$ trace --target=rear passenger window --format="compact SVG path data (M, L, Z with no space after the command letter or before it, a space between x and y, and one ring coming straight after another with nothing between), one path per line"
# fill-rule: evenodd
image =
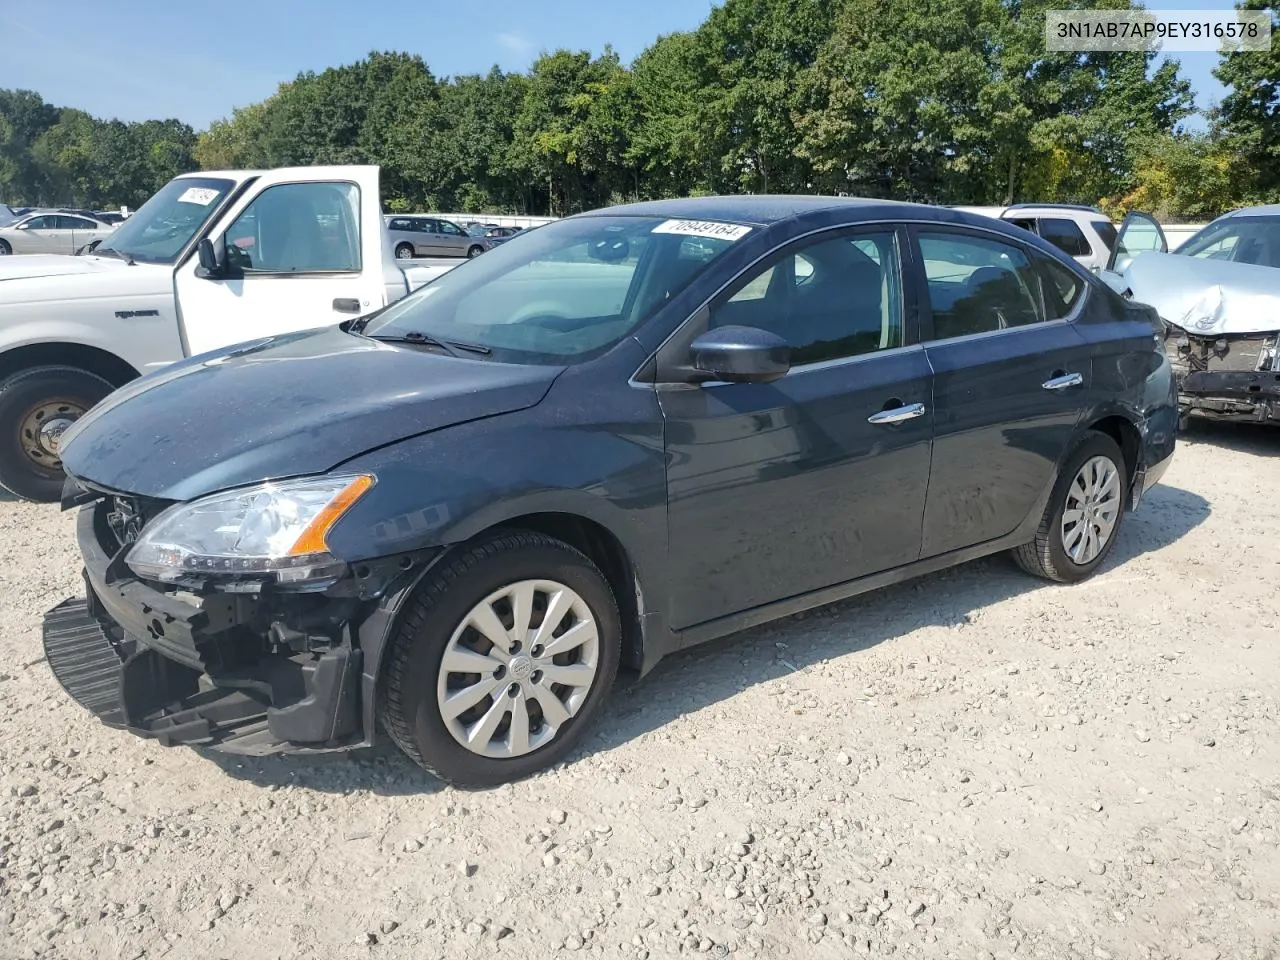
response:
M1084 291L1084 282L1068 268L1048 257L1033 253L1033 258L1039 267L1045 280L1045 295L1046 319L1052 320L1066 317L1074 308Z
M748 274L734 285L728 298L712 308L709 326L744 325L768 330L786 339L792 349L791 361L795 366L860 355L903 345L903 336L899 258L894 231L882 231L824 240L797 247Z
M1034 324L1046 319L1042 275L1023 248L1008 243L965 234L921 232L918 236L933 316L934 339L939 340Z
M1072 220L1060 218L1040 218L1039 223L1039 231L1042 238L1072 256L1088 256L1091 252L1089 243L1077 224Z
M1092 227L1105 244L1109 253L1114 250L1117 239L1117 228L1109 221L1096 220L1090 222Z

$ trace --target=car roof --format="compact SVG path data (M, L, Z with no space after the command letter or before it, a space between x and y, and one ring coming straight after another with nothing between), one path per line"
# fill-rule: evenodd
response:
M731 222L768 229L781 223L813 221L824 228L888 220L967 226L1006 235L1021 242L1031 242L1042 250L1071 265L1076 263L1049 243L1007 220L943 206L881 199L806 195L748 195L744 196L714 196L650 201L612 206L585 212L566 219L608 216L626 216Z
M916 206L888 201L808 195L718 195L637 202L590 210L579 216L628 216L688 219L725 220L764 226L804 214L834 209L863 210L882 209L885 205Z
M1267 204L1241 208L1223 215L1223 218L1230 217L1280 217L1280 204Z
M1002 217L1019 216L1059 217L1072 220L1071 214L1077 214L1080 218L1090 220L1109 220L1102 211L1082 206L1045 204L1046 205L1016 205L1005 210Z
M597 209L574 215L578 217L625 216L725 221L764 226L830 211L845 212L849 223L891 216L912 220L928 220L988 227L994 218L969 213L942 206L869 198L804 195L723 195L636 202Z

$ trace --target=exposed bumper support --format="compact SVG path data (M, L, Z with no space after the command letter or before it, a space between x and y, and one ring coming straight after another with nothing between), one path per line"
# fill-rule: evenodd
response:
M253 634L239 604L250 602L243 597L212 595L195 604L121 573L119 558L109 558L100 544L92 506L82 510L76 528L85 565L86 597L64 601L45 615L43 637L47 660L56 678L71 696L106 723L164 743L202 745L243 753L341 749L365 740L361 712L362 651L350 643L350 630L342 631L347 640L324 649L297 651L270 642L266 636Z
M1186 375L1179 382L1179 406L1184 416L1188 415L1216 419L1227 419L1280 425L1280 372L1268 371L1198 371Z

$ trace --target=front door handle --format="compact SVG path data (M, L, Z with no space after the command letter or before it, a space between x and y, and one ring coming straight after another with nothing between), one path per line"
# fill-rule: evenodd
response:
M334 310L347 313L358 313L360 310L360 300L353 298L337 298L333 300L332 306Z
M1042 388L1048 390L1060 390L1080 385L1084 382L1081 373L1068 373L1055 376L1041 384Z
M914 403L883 410L869 417L867 422L875 424L893 424L920 417L926 413L926 406L921 403Z

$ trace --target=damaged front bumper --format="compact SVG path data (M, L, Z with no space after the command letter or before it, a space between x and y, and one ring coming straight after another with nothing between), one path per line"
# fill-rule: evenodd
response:
M163 587L138 579L123 562L127 547L118 543L107 522L108 499L79 508L77 538L84 561L85 596L64 601L44 615L43 638L47 662L63 689L105 723L166 744L202 745L242 754L335 750L372 744L378 654L394 619L395 608L422 567L423 557L398 557L363 566L322 594L291 594L282 591L228 592L214 588L192 591Z
M1280 425L1280 333L1204 337L1196 336L1170 324L1166 331L1165 347L1177 381L1179 410L1182 416Z

